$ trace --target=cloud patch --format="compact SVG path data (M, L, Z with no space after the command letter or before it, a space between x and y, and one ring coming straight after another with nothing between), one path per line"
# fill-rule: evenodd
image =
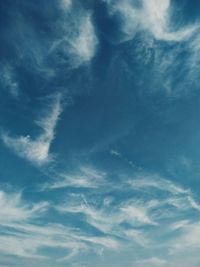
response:
M79 170L74 172L65 174L63 173L59 174L55 174L54 180L42 186L42 190L49 190L66 188L70 187L79 188L94 188L94 189L104 185L105 183L105 179L104 179L106 175L104 172L99 171L92 167L86 166L81 166Z
M2 70L1 69L0 81L2 85L3 88L10 93L10 94L13 98L18 99L20 92L19 85L16 78L13 68L10 65L6 64L3 66L1 66Z
M173 31L170 26L171 26L171 0L165 0L161 1L157 0L142 0L139 6L128 0L124 1L106 1L110 9L110 15L112 16L116 14L121 17L122 25L122 30L124 34L124 40L121 41L125 41L133 39L135 35L139 32L145 31L151 34L156 40L160 40L172 42L176 42L183 41L190 37L198 27L196 25L183 28L177 31Z
M29 136L25 136L13 137L6 133L2 133L1 137L5 145L14 151L18 155L23 158L24 158L33 163L40 166L52 160L52 156L49 152L51 144L55 136L55 129L60 115L62 111L61 98L61 94L59 93L53 96L50 102L51 103L44 114L41 115L41 119L34 122L41 128L42 132L36 139L33 139Z
M60 21L58 26L60 27L60 33L59 37L54 40L50 47L49 52L49 57L58 59L58 55L61 54L63 55L61 61L64 64L68 65L72 69L76 69L81 66L89 64L95 55L98 45L98 40L95 29L91 13L84 10L80 8L79 12L75 6L73 10L73 6L72 4L73 14L74 15L67 13L63 16L63 20Z

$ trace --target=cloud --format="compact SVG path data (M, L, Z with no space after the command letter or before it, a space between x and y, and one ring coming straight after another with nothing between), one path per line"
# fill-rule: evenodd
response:
M55 136L55 128L57 124L60 115L62 111L61 98L61 94L58 93L52 97L51 102L45 113L41 115L41 119L34 122L41 128L42 132L36 139L33 139L29 136L12 137L8 134L4 132L2 133L1 137L5 145L14 151L19 156L26 159L35 164L40 165L48 162L52 160L52 156L49 154L50 146Z
M92 23L91 15L87 14L80 23L79 33L73 40L69 40L70 44L70 48L69 51L72 57L72 60L75 65L79 65L82 63L86 63L90 61L93 57L96 51L97 42L97 38L95 34L94 27Z
M184 28L175 32L170 30L170 7L171 1L169 0L165 0L161 1L157 0L143 0L143 15L144 17L142 18L143 22L142 23L144 27L145 28L152 32L152 33L156 39L160 40L171 41L182 41L186 39L192 35L192 34L197 28L196 26L188 27L189 28Z
M42 248L66 249L65 255L58 258L58 260L68 260L80 251L87 251L95 248L102 247L115 250L119 248L120 244L116 239L110 236L97 236L89 234L79 229L74 228L58 223L49 223L44 220L51 206L49 202L39 202L34 204L25 202L21 193L8 193L4 191L0 191L0 208L1 206L0 215L0 255L12 255L24 258L47 259L49 256L42 252Z
M110 18L114 20L118 26L117 31L114 37L114 42L121 43L132 40L127 45L128 49L122 46L122 50L126 49L132 59L130 69L138 68L142 70L144 83L142 87L152 93L162 90L169 97L183 97L188 95L192 91L189 89L198 90L199 80L199 67L200 63L199 52L199 22L195 22L188 24L186 20L176 20L175 18L180 10L179 7L175 7L173 1L167 0L160 1L158 0L150 0L134 1L127 0L123 1L105 1L108 7ZM130 64L125 58L120 58L124 62ZM133 57L127 50L133 51ZM108 40L113 39L109 35ZM147 86L145 79L149 81ZM177 75L173 76L175 72Z
M10 65L6 64L3 66L1 66L2 69L0 77L0 81L2 84L3 88L9 92L13 98L18 99L20 91L19 86L19 85L15 76L14 70L13 69Z
M27 203L22 197L22 193L7 193L3 191L0 192L0 253L7 255L13 255L24 258L31 258L41 260L49 259L51 256L44 253L45 248L50 248L58 250L66 250L61 256L57 256L56 261L61 263L66 261L70 262L77 258L82 253L88 253L92 252L99 253L102 249L119 252L120 250L136 249L145 253L149 253L157 248L166 250L166 258L174 256L168 252L173 250L179 252L190 247L199 247L200 245L196 237L200 229L199 223L195 221L199 212L198 203L193 204L194 198L191 192L168 180L159 178L159 180L157 175L147 176L147 174L141 184L138 178L135 179L134 184L139 184L137 188L130 186L130 182L122 182L119 187L113 187L109 184L110 190L105 192L101 187L93 187L92 190L67 193L63 191L59 198L55 201L43 201L36 203ZM154 257L142 261L139 259L135 261L136 266L164 266L165 259L156 261ZM84 174L101 180L102 176L101 172L87 167L84 170ZM60 221L60 215L64 218L73 218L80 227L74 227L68 224L68 220L64 220ZM54 222L47 221L46 219L54 210ZM104 189L107 179L107 173L103 173ZM137 196L138 188L146 189L143 194L141 190ZM157 191L148 190L153 186ZM158 241L162 239L162 246ZM151 182L147 183L148 177ZM157 181L163 181L160 183L156 184ZM190 214L190 220L187 219Z
M101 192L97 187L98 195L95 191L91 196L86 196L83 194L75 194L69 198L68 197L64 198L61 204L53 206L57 211L62 214L75 214L79 221L81 215L85 216L84 217L84 222L86 222L104 234L124 238L128 240L133 240L133 234L128 235L127 229L123 227L123 223L129 224L131 228L143 226L148 225L156 226L158 223L152 220L150 214L154 214L151 212L152 206L147 204L149 202L142 201L140 202L135 199L130 199L126 201L121 200L117 205L114 198L109 200L101 196ZM135 242L139 243L139 239L141 236L141 243L144 243L144 238L141 233L135 236ZM90 199L94 199L94 195L96 195L96 200L91 201Z
M102 209L97 209L94 205L90 205L84 197L81 194L80 199L76 200L71 199L71 202L64 202L62 203L64 204L55 206L55 209L61 213L73 213L78 215L79 214L84 214L86 222L88 223L100 231L104 233L110 234L113 232L111 231L115 224L117 224L121 222L121 218L120 218L114 214L108 214L106 210Z
M191 223L186 223L181 227L182 231L182 232L179 236L179 237L174 240L173 241L171 253L173 254L177 252L178 251L197 250L199 250L200 246L200 241L198 237L199 237L200 231L200 223L198 220L197 222Z
M165 179L162 178L157 175L153 175L140 174L138 178L134 179L129 179L127 182L131 187L137 190L138 189L153 188L157 190L166 191L172 194L187 194L191 191L190 190L182 188L181 186L174 183L169 180Z
M79 170L71 173L69 174L63 174L63 173L54 175L56 176L56 177L53 182L51 182L47 183L42 186L42 190L51 190L55 189L71 187L80 188L97 188L105 184L105 173L97 170L95 168L87 166L81 166Z
M130 203L130 204L125 206L121 208L121 211L125 214L127 219L126 220L127 222L131 222L132 220L140 223L141 224L148 224L157 225L157 223L152 221L149 216L148 217L147 210L144 208L139 206L135 206L135 205Z
M37 216L46 209L47 205L47 203L46 202L42 202L36 205L31 206L24 203L23 202L21 198L22 195L20 191L20 193L5 193L5 192L1 190L0 193L0 224L7 226L10 223L19 223L25 221L34 216L37 214Z
M150 246L151 242L143 231L136 229L128 229L123 231L124 234L128 239L133 241L137 244L142 247L147 248Z
M64 10L68 10L71 6L72 5L72 1L70 0L61 0L60 2L61 6Z
M121 154L117 151L112 149L110 152L110 154L116 156L117 157L121 157Z
M36 224L30 223L14 223L12 224L8 224L11 230L4 230L4 234L0 236L0 251L1 253L13 255L28 258L46 258L47 256L41 253L40 250L42 248L63 248L71 250L77 249L77 250L85 248L84 243L80 241L74 236L70 233L70 229L61 225L57 224L47 224L40 226Z
M176 31L173 31L170 26L171 26L171 0L161 0L163 1L155 0L142 0L141 4L140 6L134 5L131 1L127 0L125 1L106 1L110 9L110 15L118 14L121 18L122 22L122 29L125 36L122 41L133 39L137 32L143 32L145 31L151 34L156 40L173 41L178 42L183 41L190 37L194 33L197 28L196 25L187 27Z
M163 266L167 265L167 261L166 260L154 257L152 257L152 258L140 260L137 262L139 266L146 266L150 267Z
M8 193L1 190L0 193L0 226L1 230L0 237L0 253L10 254L14 255L23 256L30 256L32 248L34 252L34 247L30 248L28 245L28 236L24 233L27 227L31 229L32 225L27 224L28 221L40 217L42 213L44 213L48 207L48 202L42 202L34 204L26 203L22 200L22 196L21 192L13 193ZM31 240L31 235L29 240Z
M179 221L172 224L171 227L172 230L176 230L179 229L184 228L189 224L189 220L181 220L183 221Z
M54 207L57 211L64 214L67 213L76 214L77 218L81 214L83 214L86 222L100 231L107 234L115 234L117 229L119 235L124 236L125 229L122 226L123 223L127 223L132 227L142 227L146 225L158 226L164 222L162 221L168 219L173 221L181 214L187 215L188 212L199 212L199 205L195 200L190 190L184 188L166 179L162 178L157 175L137 174L136 178L130 179L123 177L121 181L118 185L110 181L107 173L102 174L94 169L85 169L84 171L79 173L79 175L66 175L67 179L55 181L54 183L44 185L44 189L52 190L60 188L69 187L73 189L78 188L92 188L92 190L87 193L84 192L77 195L77 193L70 197L63 198L63 203ZM115 199L115 194L122 194L122 192L130 196L125 198L123 197L119 200ZM139 192L140 198L137 198ZM105 197L106 194L111 197ZM90 199L95 199L95 201L91 201Z
M73 15L69 14L66 14L66 18L60 23L61 30L59 31L62 33L52 44L49 50L49 55L52 57L56 56L59 53L63 54L63 63L68 64L70 68L75 69L81 66L89 63L95 55L97 49L98 43L98 39L96 35L95 29L92 18L92 15L84 10L80 9L79 12L76 9L73 13Z

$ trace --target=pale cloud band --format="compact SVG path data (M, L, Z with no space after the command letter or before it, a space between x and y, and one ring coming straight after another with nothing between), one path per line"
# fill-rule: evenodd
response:
M190 190L185 189L174 183L163 178L159 180L152 177L150 183L145 174L140 174L141 183L137 177L132 179L132 187L130 188L130 179L120 185L117 190L115 186L110 188L109 198L101 188L102 184L97 184L92 191L79 193L63 194L60 203L55 203L51 200L34 203L26 203L22 193L8 193L2 190L0 194L1 217L0 222L1 228L4 234L0 236L0 252L4 254L9 254L24 258L34 258L38 260L46 260L50 257L40 252L42 248L49 248L66 249L70 252L56 259L60 262L70 261L74 259L81 253L88 253L92 251L98 254L101 249L105 249L118 252L123 249L127 250L139 247L143 252L148 253L154 249L158 249L158 239L162 238L163 242L162 247L165 248L166 256L164 259L152 258L144 260L138 259L135 266L166 266L168 260L173 261L173 253L180 254L186 251L189 247L197 249L200 245L197 237L199 232L199 224L198 220L199 206L195 200ZM52 209L63 216L72 214L83 224L89 225L99 232L98 236L91 234L90 231L73 227L60 222L46 223L44 219L50 213ZM88 169L87 173L95 179L100 179L100 172ZM124 191L131 196L118 200L113 196L118 191L121 195ZM158 191L152 195L145 190L149 187L153 187ZM108 174L102 173L105 187ZM140 198L136 198L130 195L136 195L137 190L140 190ZM163 237L171 232L174 232L173 236ZM188 214L194 215L188 221ZM51 187L50 190L58 190L60 189ZM163 191L163 195L159 193Z

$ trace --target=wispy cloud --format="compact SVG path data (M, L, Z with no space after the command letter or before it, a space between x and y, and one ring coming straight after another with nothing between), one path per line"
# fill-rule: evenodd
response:
M117 151L112 149L110 152L110 154L118 157L121 157L121 154Z
M191 223L186 223L181 227L182 233L177 238L173 240L172 248L171 252L172 254L177 252L178 251L186 251L187 249L194 250L192 249L198 250L200 247L200 242L198 236L199 238L200 230L200 224L198 220L197 222ZM176 227L175 229L177 229Z
M158 40L171 41L181 41L185 40L192 35L197 28L196 25L183 28L177 31L173 31L170 26L171 14L171 0L165 0L161 1L157 0L143 0L139 7L130 1L128 0L122 2L120 1L112 2L114 1L107 1L110 7L110 15L117 14L122 17L122 28L125 35L125 40L129 40L134 38L135 34L140 31L146 31L150 33L154 38Z
M55 174L55 176L54 180L43 185L42 188L44 190L51 190L55 189L71 187L80 188L97 188L105 184L105 179L104 179L106 175L104 172L99 171L92 167L86 166L82 166L79 168L80 169L73 172L66 174L63 173L59 174Z
M25 204L22 200L21 196L21 192L15 193L5 193L5 192L1 190L0 193L0 224L5 225L3 226L8 226L9 223L19 223L25 221L30 218L37 215L37 216L46 209L47 205L47 203L46 202L42 202L38 204L30 206L30 205Z
M0 205L1 209L0 214L0 254L7 255L12 255L25 258L31 258L44 259L48 256L41 252L42 248L66 249L67 253L62 257L58 258L58 260L67 260L76 255L79 250L86 251L92 249L96 246L114 250L119 248L120 244L116 239L110 236L97 236L89 234L77 228L68 227L68 226L56 223L46 223L43 219L51 206L49 202L40 202L35 204L27 203L23 200L21 193L7 193L1 190L0 195Z
M139 224L148 224L157 225L157 223L152 220L148 214L148 213L147 209L141 206L137 205L136 205L133 203L129 203L122 207L121 206L121 210L126 216L126 221L130 223L132 221L134 222L136 226L139 221Z
M137 177L130 187L130 180L122 182L119 187L112 187L106 192L99 187L94 187L88 191L81 191L69 194L64 192L56 202L50 201L39 202L34 204L25 202L22 197L22 193L13 193L9 194L3 191L0 194L0 224L1 228L0 239L0 249L0 253L4 254L15 255L24 258L29 258L44 259L50 256L42 252L44 248L51 248L61 250L65 249L68 251L55 259L59 262L71 261L81 253L88 253L92 251L96 253L103 249L117 251L135 248L148 252L158 247L158 240L164 240L162 245L166 250L168 257L172 257L171 251L175 251L180 252L189 247L199 247L198 235L200 227L197 221L197 215L199 212L199 205L195 200L190 190L185 189L176 184L163 178L158 180L158 176L146 176L142 179ZM165 259L159 261L154 258L135 261L136 266L165 266ZM66 222L62 224L59 219L60 215L74 218L80 227L75 228L71 226ZM102 173L94 169L86 168L84 174L102 180ZM46 222L45 218L53 210L56 214L54 223ZM105 187L108 174L104 173L103 179ZM188 214L192 215L190 221L188 221ZM137 197L138 188L141 195ZM76 184L71 186L77 189ZM175 232L173 236L170 235L171 232ZM119 200L117 194L121 196ZM148 190L153 188L156 190Z
M92 21L91 14L87 14L80 23L79 30L79 32L77 36L75 36L73 40L69 40L70 44L70 48L69 50L72 57L72 60L75 65L79 65L82 63L86 63L90 61L93 57L96 51L96 47L98 42L95 34L94 27Z
M158 190L164 191L168 191L168 192L176 195L177 194L188 194L190 190L182 188L181 186L176 184L169 180L161 178L159 175L153 175L155 174L150 175L143 173L145 174L139 174L137 178L130 179L126 182L134 189L154 188Z
M182 30L174 31L170 29L171 9L171 1L169 0L160 1L156 0L143 0L143 14L142 23L146 29L150 30L156 39L159 39L169 41L181 41L186 39L191 36L191 34L197 29L197 25L193 26L181 29Z
M20 91L19 86L19 85L15 76L15 74L13 68L8 64L3 65L5 66L1 66L2 71L1 69L0 81L2 85L3 88L11 94L11 96L15 98L16 99L18 99Z
M62 203L54 205L54 209L60 213L68 215L73 214L78 221L86 223L102 233L122 240L126 240L126 246L123 241L120 245L123 247L128 246L138 245L148 250L157 246L157 239L163 238L163 244L169 252L171 247L173 247L172 242L176 239L177 234L169 238L163 237L169 233L186 227L191 223L187 220L189 215L193 214L192 221L197 219L199 210L199 205L195 200L191 191L169 180L162 178L157 175L138 174L133 180L123 178L119 187L109 184L110 190L105 192L101 187L94 188L88 193L75 193L70 196L63 197ZM108 177L104 176L104 187ZM116 199L116 194L121 196L120 199ZM147 227L152 227L150 232ZM110 198L106 195L109 194Z
M72 1L70 0L61 0L60 2L61 8L65 9L63 10L68 10L71 6L72 5Z
M45 114L41 114L41 119L34 122L41 128L42 132L36 139L32 139L29 135L27 136L14 137L4 132L2 133L1 137L5 145L9 147L10 149L14 150L16 154L30 161L35 164L40 165L48 162L52 160L52 157L49 152L51 144L55 136L55 128L60 115L62 111L61 98L61 94L58 94L51 97L50 104L45 112Z
M77 15L71 16L68 14L66 14L66 17L62 23L60 32L61 31L62 35L54 41L48 53L50 56L54 56L59 52L63 54L63 60L72 68L77 68L82 65L90 63L90 62L95 55L97 49L98 43L98 39L96 35L94 24L92 18L92 14L83 10L80 13L80 9ZM73 26L71 29L71 24Z

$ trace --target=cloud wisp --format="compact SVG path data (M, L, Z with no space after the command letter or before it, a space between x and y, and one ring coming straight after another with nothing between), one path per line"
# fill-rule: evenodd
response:
M62 173L57 173L53 175L55 176L52 181L42 185L42 190L49 190L67 188L71 187L76 188L94 188L94 189L99 187L105 185L105 173L97 170L94 168L90 166L81 166L78 171L73 172L68 174Z
M66 187L52 187L48 189L52 191L57 190L63 190L56 202L51 199L34 203L26 203L23 197L22 193L8 193L2 190L0 193L0 224L1 228L0 239L0 253L3 255L10 255L22 258L30 258L44 261L50 259L51 256L44 253L45 249L56 249L61 251L67 250L56 258L56 263L61 264L67 261L70 262L76 259L78 255L90 253L105 254L101 251L107 250L117 253L122 250L127 251L133 248L139 250L147 255L153 250L158 250L158 240L163 239L162 245L159 249L165 248L166 254L166 258L160 259L155 257L144 260L138 257L135 262L136 266L165 266L165 262L168 258L172 258L175 251L179 254L191 247L198 247L200 245L196 237L199 232L199 224L198 220L199 206L190 190L186 189L164 178L158 178L158 175L139 174L132 178L122 178L118 187L114 187L108 182L110 190L106 191L104 190L109 174L103 173L104 184L96 183L96 187L87 187L91 190L85 190L85 187L78 187L78 192L76 184L71 184L71 193L63 191ZM100 172L94 169L85 168L84 175L98 179L102 178ZM64 220L60 221L60 216L63 218L73 218L80 227L75 227L69 224ZM46 221L46 218L54 211L54 222ZM173 236L168 233L174 232ZM187 218L190 213L190 219Z
M61 20L59 24L60 30L60 36L53 41L48 52L49 56L53 58L59 53L63 55L63 56L61 61L72 69L76 69L81 66L89 64L95 55L98 45L98 39L95 30L95 28L92 17L92 14L81 8L80 8L79 12L75 6L73 10L73 4L68 3L68 1L63 1L63 6L66 2L67 9L65 14ZM69 6L74 12L68 13Z
M101 246L110 249L118 249L119 245L118 241L111 237L107 236L98 237L90 234L90 235L77 228L73 228L59 223L47 223L43 220L48 212L48 211L51 206L50 202L39 202L35 204L27 203L23 199L21 193L8 193L4 191L0 191L0 205L1 209L0 214L0 226L1 230L0 235L0 254L20 257L24 258L47 259L47 255L41 252L41 248L46 248L65 249L68 253L65 252L62 257L58 258L58 260L67 260L76 254L79 250L86 251L93 248Z
M19 97L20 92L19 85L15 76L15 74L13 69L10 65L6 64L8 65L1 66L2 69L0 77L0 81L2 85L3 88L10 93L10 94L13 98L18 99Z
M105 192L106 174L104 177L104 185L99 185L91 191L87 192L82 191L68 196L62 198L62 203L53 207L58 213L68 215L73 214L78 222L80 219L80 224L84 223L88 224L102 234L112 236L122 241L121 246L124 247L134 246L138 246L144 249L150 250L157 247L157 238L163 239L163 245L170 256L170 251L174 245L172 245L177 236L176 230L186 227L191 222L187 221L189 215L193 214L193 222L198 220L199 205L194 198L190 190L182 187L175 183L166 179L162 178L157 175L138 174L135 178L130 179L122 179L120 183L119 187L113 186L109 183L110 190ZM174 230L174 237L170 237L166 239L165 235ZM117 195L120 195L120 201L117 196Z
M61 94L57 93L59 94L53 96L50 102L51 103L45 112L45 114L41 114L41 119L34 122L41 128L42 132L37 138L33 139L29 136L14 137L4 132L2 133L1 137L5 145L14 151L18 155L23 158L24 158L37 165L42 165L52 160L52 157L49 152L51 144L55 136L55 129L60 115L62 111Z
M123 42L134 38L135 35L140 31L146 31L152 35L155 39L159 40L177 42L187 40L195 31L198 27L196 25L183 28L177 31L173 31L170 26L171 26L171 0L165 0L161 1L157 0L143 0L140 7L128 0L122 2L120 1L106 1L110 9L110 16L117 14L121 16L122 22L122 29L125 36Z

